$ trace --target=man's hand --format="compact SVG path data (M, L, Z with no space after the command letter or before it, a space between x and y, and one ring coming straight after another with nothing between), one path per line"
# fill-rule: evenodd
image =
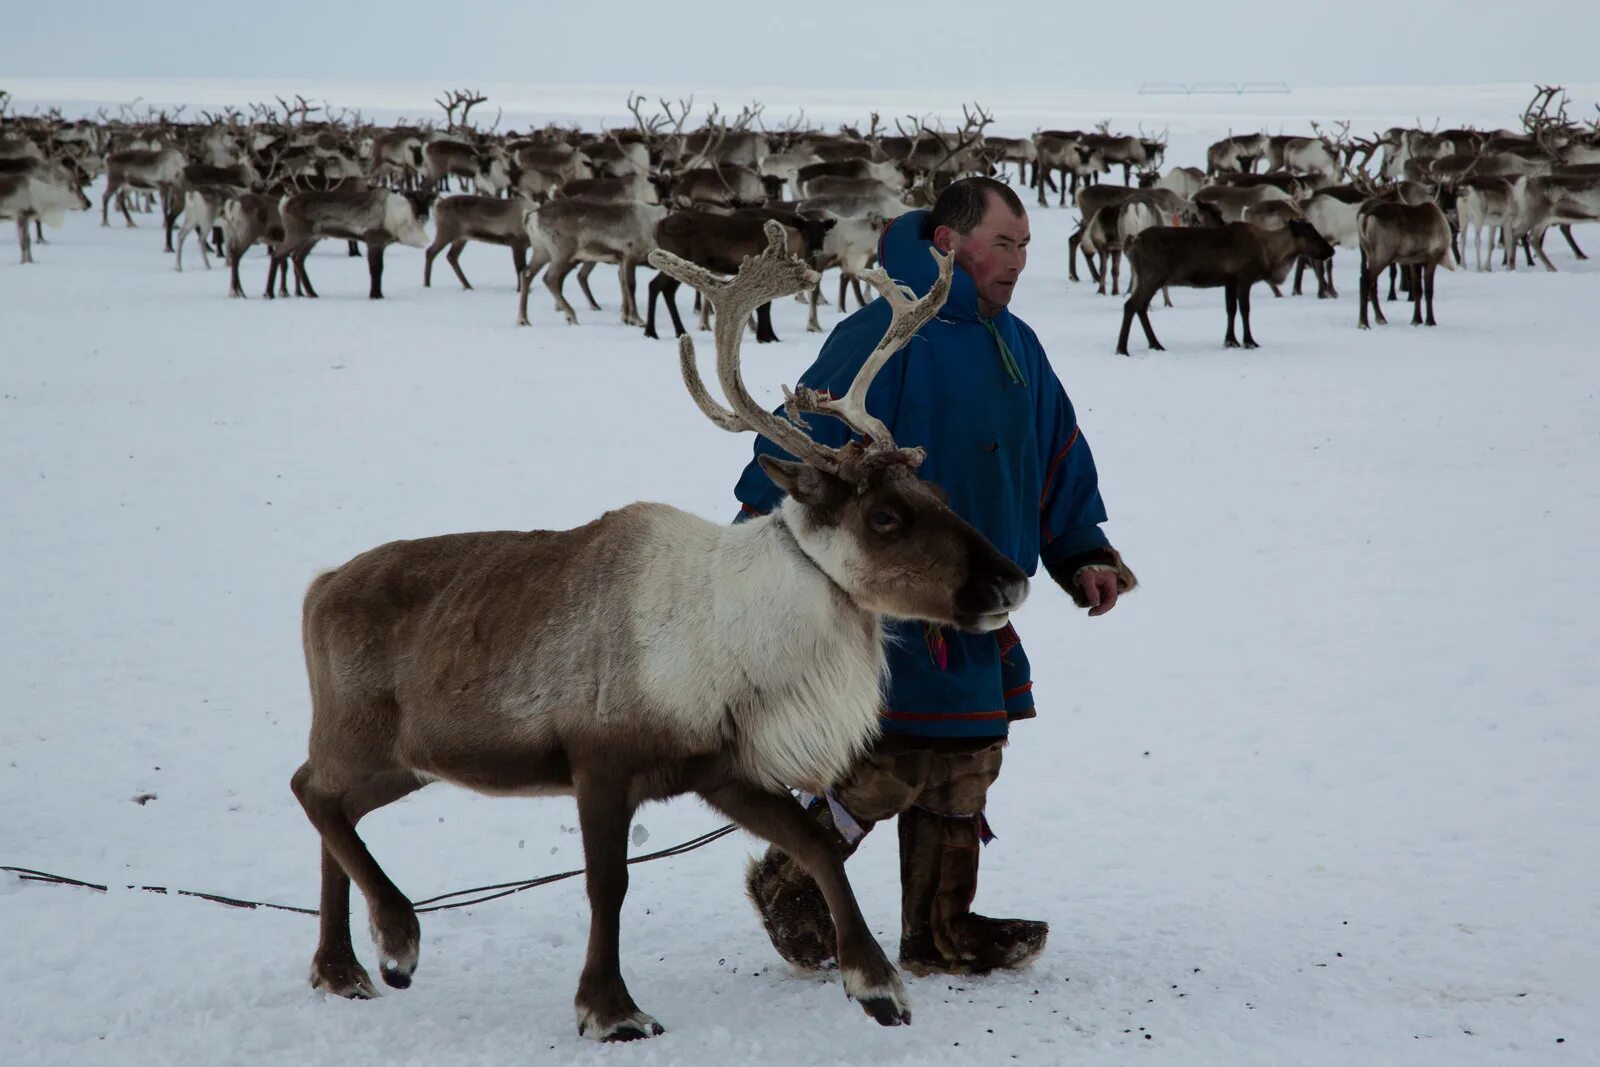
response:
M1075 576L1075 580L1083 590L1089 606L1088 615L1092 617L1104 615L1116 605L1119 595L1117 575L1112 568L1104 566L1089 566L1080 569Z

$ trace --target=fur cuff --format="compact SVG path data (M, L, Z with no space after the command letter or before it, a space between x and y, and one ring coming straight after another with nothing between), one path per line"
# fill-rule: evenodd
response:
M1115 548L1104 549L1105 556L1080 563L1064 576L1068 579L1063 582L1061 573L1052 573L1078 607L1086 609L1091 607L1082 586L1077 579L1080 572L1088 567L1108 569L1116 574L1119 595L1127 593L1138 585L1136 577Z

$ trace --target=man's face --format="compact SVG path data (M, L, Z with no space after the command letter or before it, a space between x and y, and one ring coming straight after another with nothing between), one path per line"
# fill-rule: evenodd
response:
M967 235L959 235L948 227L940 226L935 230L934 243L942 252L949 252L953 242L956 248L956 262L974 279L979 299L980 313L991 317L1009 304L1017 281L1026 264L1030 232L1026 214L1014 215L998 197L991 193L988 197L988 208L982 221Z

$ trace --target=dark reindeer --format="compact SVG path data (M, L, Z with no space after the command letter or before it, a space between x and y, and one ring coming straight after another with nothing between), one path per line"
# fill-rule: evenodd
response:
M789 496L774 513L736 526L714 523L663 504L633 503L573 530L458 534L386 544L316 578L305 597L302 631L312 697L309 758L293 775L291 786L322 841L322 897L311 984L344 997L369 998L376 990L352 947L348 915L351 880L365 896L385 983L407 988L419 960L420 928L414 907L378 864L355 829L361 817L439 779L492 795L575 795L584 850L592 926L575 1002L579 1035L601 1042L646 1038L664 1030L634 1002L620 971L620 912L628 885L628 829L640 804L690 793L793 857L821 888L837 931L837 957L846 993L883 1026L911 1021L904 986L861 914L837 850L789 794L791 786L821 791L842 776L878 733L884 617L923 619L976 631L998 630L1027 596L1028 579L914 474L923 451L901 448L863 405L873 376L937 310L949 290L952 260L941 258L939 282L915 301L879 272L869 278L892 305L892 322L844 397L834 400L801 388L788 410L837 416L871 441L828 450L751 398L740 375L740 340L754 308L813 286L816 275L783 253L782 228L769 224L767 250L726 280L658 250L650 262L716 304L717 371L730 408L710 398L688 337L679 342L681 372L694 402L718 428L763 434L800 459L760 461ZM805 648L805 656L772 655L774 648Z
M1249 293L1254 283L1267 279L1280 286L1297 257L1306 256L1321 260L1333 255L1333 249L1312 226L1301 220L1291 220L1283 230L1265 230L1241 221L1214 228L1183 228L1161 227L1145 230L1123 248L1138 281L1126 302L1116 352L1126 356L1130 327L1136 314L1151 350L1163 351L1148 318L1148 307L1156 292L1166 285L1224 289L1227 315L1226 348L1240 347L1235 334L1235 313L1243 319L1243 347L1258 348L1251 332Z

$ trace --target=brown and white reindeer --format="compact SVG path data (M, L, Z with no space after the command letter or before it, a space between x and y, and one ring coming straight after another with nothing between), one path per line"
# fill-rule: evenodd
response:
M461 253L470 241L480 241L510 248L518 285L526 266L530 241L524 218L532 206L531 202L518 196L509 199L468 194L461 194L440 199L434 206L435 237L425 252L423 286L431 288L431 273L437 253L447 248L446 259L465 290L473 289L459 263Z
M182 206L182 223L178 230L175 251L174 270L181 273L183 249L190 232L196 233L202 262L206 270L212 269L206 245L214 229L219 229L228 202L241 193L237 189L215 186L195 185L186 189Z
M102 198L102 226L109 226L108 215L109 204L114 196L129 228L134 226L125 198L117 195L126 189L152 192L158 195L164 214L169 208L174 185L180 180L186 161L181 150L169 145L154 149L132 149L110 153L107 157L107 179ZM171 251L170 234L168 230L166 250Z
M286 261L293 269L297 286L302 288L306 297L318 297L305 270L305 259L319 239L331 237L366 243L371 299L381 299L384 249L395 242L422 249L429 244L424 224L432 201L432 193L402 193L366 187L325 192L304 192L285 197L280 204L285 239L273 249L273 257L280 265Z
M771 227L768 250L726 280L657 251L652 265L701 290L717 308L716 353L727 408L710 398L687 337L678 345L683 379L698 408L722 430L760 432L799 459L760 461L789 497L770 515L729 527L662 504L634 503L572 530L459 534L385 544L317 577L306 594L302 628L312 699L309 757L290 784L322 841L322 906L311 983L339 995L361 998L376 992L351 943L348 894L352 879L365 897L386 984L409 987L419 956L420 926L412 904L381 868L356 831L359 818L436 780L494 795L574 795L583 843L592 925L575 1001L579 1034L596 1042L646 1038L664 1031L632 998L620 969L620 910L628 887L627 832L640 804L690 793L792 856L821 888L837 931L837 953L845 992L884 1026L911 1021L904 986L861 915L838 852L789 795L791 786L822 791L842 776L879 732L884 617L922 619L982 632L1000 628L1027 596L1028 579L915 475L921 449L901 450L863 403L874 375L936 311L949 289L949 260L930 294L914 301L879 273L871 279L892 305L893 321L845 396L832 401L802 388L788 410L838 416L871 441L833 450L816 445L798 425L764 410L741 381L739 343L754 308L811 286L815 275L783 253L780 227ZM806 648L806 656L773 654L783 648Z
M1047 206L1046 188L1055 185L1055 175L1059 175L1059 204L1064 207L1069 194L1077 195L1080 180L1086 181L1090 176L1108 171L1108 165L1098 153L1086 147L1081 140L1084 135L1078 131L1048 130L1034 134L1036 157L1034 178L1039 206Z
M1212 175L1230 171L1249 173L1253 171L1255 162L1265 157L1268 150L1268 136L1263 133L1243 135L1232 135L1207 146L1207 174Z
M1370 302L1379 324L1388 324L1379 297L1378 278L1382 271L1394 265L1407 270L1410 276L1413 311L1412 325L1436 326L1433 305L1435 271L1440 264L1453 271L1451 229L1443 210L1433 201L1416 204L1370 199L1361 209L1358 222L1361 257L1361 294L1358 324L1361 329L1369 329L1368 306Z
M239 261L248 250L258 244L266 246L269 252L268 271L264 296L272 299L275 279L281 296L288 297L287 279L288 267L286 262L271 255L271 251L285 236L279 198L270 195L251 192L229 199L224 206L221 219L226 257L230 270L230 298L245 298L239 275Z
M1569 226L1575 223L1600 221L1600 176L1578 172L1530 178L1525 176L1518 177L1511 185L1511 203L1504 226L1507 249L1514 249L1516 241L1526 237L1535 253L1548 271L1557 270L1542 247L1546 231L1552 226ZM1515 256L1510 256L1509 267L1515 269Z
M623 325L644 325L636 307L636 273L656 245L655 233L658 223L668 215L665 206L632 201L614 202L576 198L559 198L525 212L524 225L531 247L530 260L520 276L517 326L529 325L526 307L533 278L543 269L545 285L555 299L557 311L565 316L569 324L577 325L577 314L562 292L565 279L575 266L579 268L579 283L592 311L600 308L588 286L588 276L599 262L618 264Z
M91 203L75 180L53 181L38 174L21 173L0 175L0 219L12 218L16 224L21 264L33 264L31 226L39 220L55 229L63 224L65 211L90 210Z

